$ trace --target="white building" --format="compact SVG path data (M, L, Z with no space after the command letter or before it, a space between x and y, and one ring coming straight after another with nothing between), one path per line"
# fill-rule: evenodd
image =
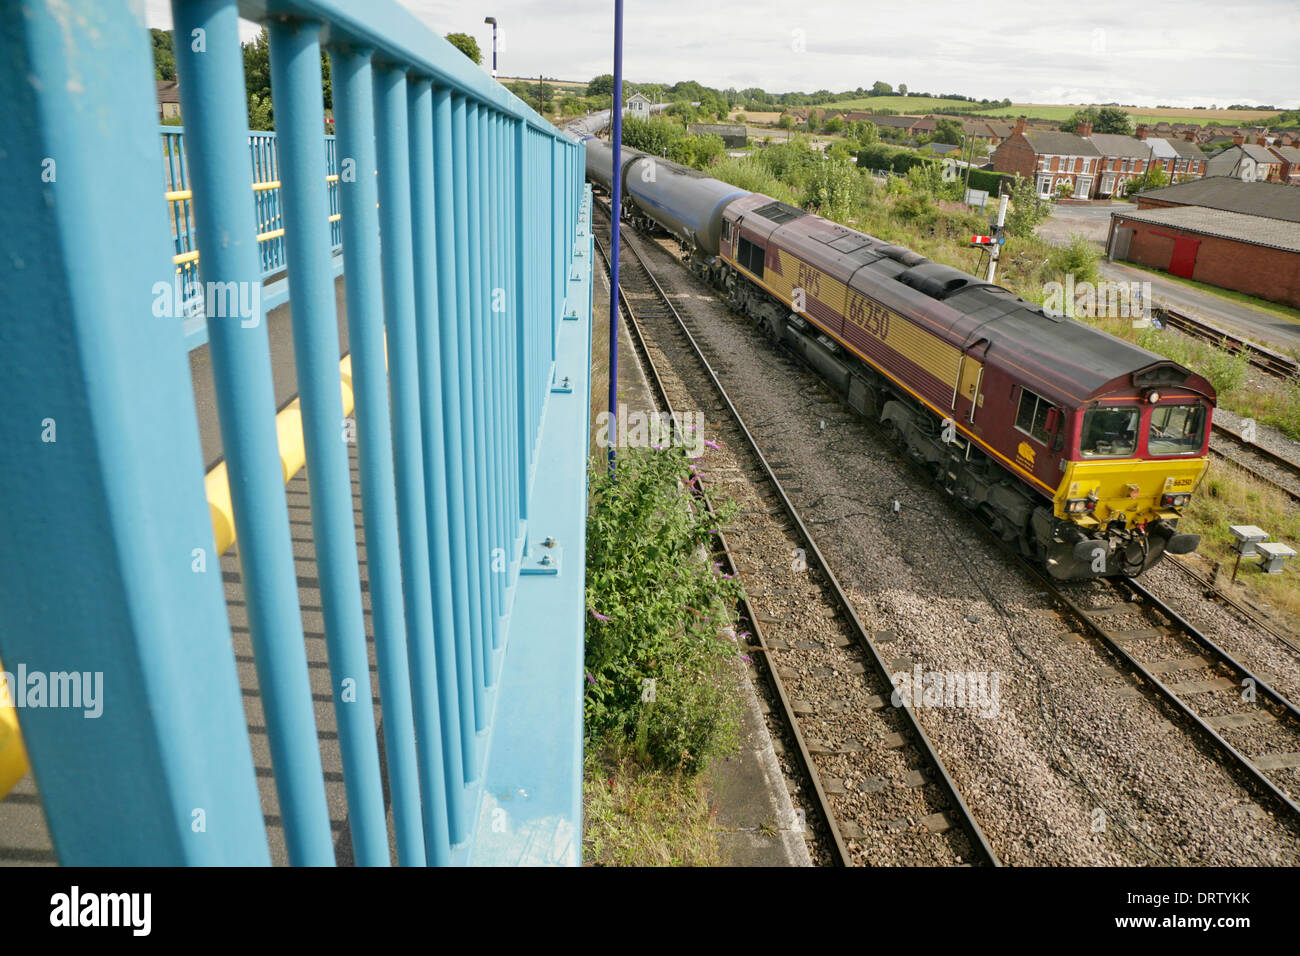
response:
M628 99L625 108L625 115L629 115L643 119L648 119L651 111L651 101L644 95L640 93L636 93Z

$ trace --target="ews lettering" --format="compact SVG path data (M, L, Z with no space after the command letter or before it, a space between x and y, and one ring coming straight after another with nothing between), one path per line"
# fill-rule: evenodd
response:
M801 262L798 266L797 273L797 285L809 294L817 298L820 294L819 283L821 272L813 267Z

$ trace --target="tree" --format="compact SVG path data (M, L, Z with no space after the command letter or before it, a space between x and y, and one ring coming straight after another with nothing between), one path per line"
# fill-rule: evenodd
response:
M898 89L899 95L906 97L908 94L908 89L906 84L899 84Z
M173 47L173 38L172 31L151 28L151 36L155 68L155 79L162 81L176 81L176 71Z
M1076 132L1080 122L1089 122L1093 124L1094 131L1101 132L1097 127L1099 112L1095 107L1089 107L1084 109L1076 110L1073 114L1060 124L1060 130L1064 132Z
M1104 107L1098 113L1094 128L1095 132L1112 134L1131 135L1134 131L1132 119L1129 113L1122 109L1114 107Z
M936 120L936 128L933 141L951 145L961 145L963 134L962 124L956 119L942 117Z
M842 117L835 115L826 120L822 128L823 132L830 134L838 133L843 131L846 126Z
M613 96L614 82L613 74L603 74L593 78L587 85L586 95L589 97L599 97L597 96L609 97Z
M888 96L893 94L893 89L890 84L880 81L875 81L872 86L869 96Z
M466 33L449 33L444 38L477 65L482 65L482 55L476 39Z
M253 130L274 130L274 114L272 102L269 57L269 34L264 26L255 39L242 45L249 127Z
M784 113L779 119L777 124L780 129L791 130L795 125L795 120L794 116L788 113Z
M1017 174L1014 178L1009 191L1010 201L1004 225L1008 235L1021 238L1031 235L1037 225L1046 220L1051 214L1051 204L1039 197L1033 182Z
M1132 196L1139 192L1151 189L1161 188L1170 184L1170 179L1164 169L1158 166L1152 166L1141 175L1128 182L1126 188L1126 195Z
M875 124L864 120L855 124L855 131L857 140L864 146L875 144L879 142L879 135L878 130Z
M269 54L269 36L265 26L255 40L242 44L249 127L253 130L274 130L274 115ZM321 56L322 94L324 109L332 110L332 81L330 64L326 53L322 49Z

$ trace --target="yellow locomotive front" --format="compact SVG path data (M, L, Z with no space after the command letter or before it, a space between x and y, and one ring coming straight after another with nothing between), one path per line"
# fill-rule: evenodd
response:
M1068 578L1121 574L1137 575L1155 563L1163 553L1185 554L1197 548L1199 537L1176 530L1182 511L1196 491L1206 471L1213 395L1185 389L1167 392L1152 389L1141 393L1109 396L1078 410L1071 429L1073 454L1064 463L1063 476L1054 499L1054 514L1061 527L1055 537L1065 546L1049 557L1049 567L1057 577Z

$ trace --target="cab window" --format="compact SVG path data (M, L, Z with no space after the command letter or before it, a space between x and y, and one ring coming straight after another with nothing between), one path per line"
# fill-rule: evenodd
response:
M1206 420L1205 407L1199 404L1160 405L1152 409L1148 437L1148 454L1153 455L1182 455L1199 453L1203 444Z
M1046 446L1050 438L1046 426L1049 412L1053 406L1045 399L1022 386L1015 427Z
M1130 457L1136 453L1141 411L1136 405L1115 407L1100 407L1089 409L1084 416L1081 429L1080 454L1086 458L1119 457Z

